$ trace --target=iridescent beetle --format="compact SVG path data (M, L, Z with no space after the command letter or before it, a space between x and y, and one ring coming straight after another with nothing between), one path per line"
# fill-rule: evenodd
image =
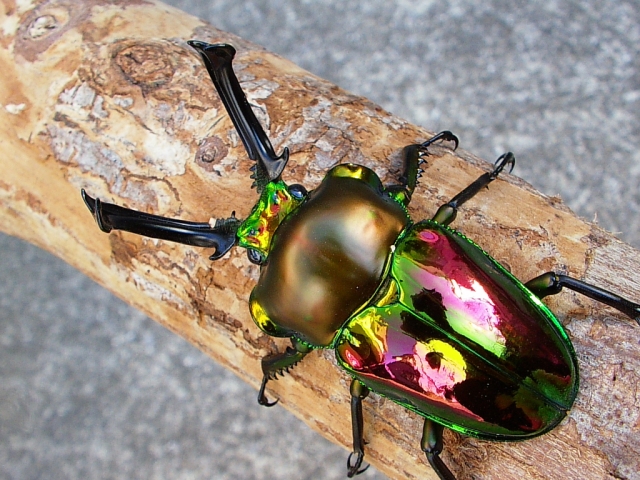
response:
M573 347L561 324L540 300L566 287L612 307L640 322L640 305L568 276L548 272L523 284L469 239L449 227L459 206L472 198L515 161L511 152L499 157L492 172L484 174L438 210L433 219L414 223L406 212L429 146L437 141L459 142L451 132L442 132L424 143L404 148L401 182L385 187L375 172L361 165L341 164L331 169L318 188L308 193L301 185L286 185L280 178L289 158L287 148L278 157L247 101L231 66L236 51L232 46L190 41L201 57L251 159L255 160L253 177L260 197L248 218L242 222L233 215L212 225L164 218L101 202L81 192L102 231L117 229L191 245L216 248L211 260L219 259L236 244L246 248L251 262L261 265L259 280L250 297L250 311L258 327L270 336L291 338L292 347L262 359L263 378L258 397L260 405L272 406L265 396L266 383L302 360L308 353L317 348L334 348L340 365L353 377L350 388L354 448L347 461L348 477L361 473L364 453L362 401L371 390L425 417L421 447L434 470L442 479L455 479L440 457L444 427L479 438L509 441L536 437L556 427L573 404L578 388L578 366Z

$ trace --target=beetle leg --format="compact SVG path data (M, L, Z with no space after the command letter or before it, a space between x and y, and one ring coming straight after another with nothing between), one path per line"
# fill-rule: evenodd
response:
M249 157L256 162L256 170L252 176L260 194L267 183L278 179L285 167L289 157L289 151L286 147L280 155L276 155L267 136L252 110L233 70L232 63L236 50L231 45L223 44L209 44L205 42L194 40L186 42L199 53L219 95L234 125L242 140Z
M475 181L459 193L448 202L440 207L432 219L434 221L444 225L448 225L456 218L458 207L475 196L481 190L498 177L498 176L507 166L511 166L509 172L511 172L515 164L515 156L510 151L497 159L493 170L482 175Z
M455 477L439 456L443 449L443 426L429 419L425 419L423 430L423 435L421 441L421 448L425 453L428 461L441 480L456 480Z
M364 457L364 447L365 443L363 433L363 423L362 400L368 396L369 390L365 385L358 380L354 378L351 383L350 389L351 397L352 435L353 433L353 451L349 456L347 461L348 473L349 478L362 473L368 469L369 465L361 469L362 462ZM357 455L354 464L351 463L353 455Z
M565 287L616 309L630 317L640 324L640 304L635 303L606 290L592 285L565 275L557 274L554 272L547 272L527 282L525 286L540 298L558 293Z
M457 148L459 141L457 137L450 131L442 131L423 143L406 146L403 150L402 156L403 160L403 169L399 178L400 184L391 186L387 188L389 192L400 199L405 206L409 204L412 195L416 187L418 178L420 178L423 171L420 166L424 161L423 157L428 155L427 147L439 141L449 141L454 142L453 151Z
M212 261L220 258L236 243L236 232L241 222L235 218L234 212L230 218L217 220L214 226L208 223L201 223L184 221L157 216L107 203L101 202L98 198L94 199L82 189L82 197L86 205L93 215L100 229L104 232L108 233L113 229L126 231L150 237L201 247L215 247L216 252L209 257Z
M261 362L263 374L263 377L258 396L258 403L263 406L270 407L278 403L278 400L271 402L266 398L265 393L266 384L270 380L276 380L279 373L281 375L287 372L303 359L312 349L299 341L292 339L292 347L287 347L285 352L273 354L263 357Z

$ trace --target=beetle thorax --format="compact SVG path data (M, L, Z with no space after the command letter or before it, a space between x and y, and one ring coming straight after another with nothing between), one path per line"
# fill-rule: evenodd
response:
M309 197L278 229L266 264L262 267L260 279L252 294L251 307L254 318L260 327L271 335L295 336L315 346L326 346L331 344L337 332L353 313L366 305L379 286L391 248L408 220L404 208L385 194L377 176L366 167L339 166L330 172L322 183Z

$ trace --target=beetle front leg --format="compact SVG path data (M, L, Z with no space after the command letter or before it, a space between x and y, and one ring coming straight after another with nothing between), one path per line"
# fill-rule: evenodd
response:
M292 338L292 347L287 347L285 352L273 354L263 357L261 362L263 374L263 377L258 396L258 403L263 406L270 407L278 403L278 399L271 403L265 396L265 388L269 380L276 380L278 374L282 375L287 372L303 359L312 349L298 340Z
M425 453L430 464L441 480L456 480L455 477L439 456L443 449L443 426L429 419L425 419L421 444L421 448Z
M475 196L480 190L489 185L507 166L511 167L509 172L511 172L515 163L515 156L510 151L497 159L493 170L482 175L475 181L459 193L448 202L440 207L432 219L434 221L443 225L448 225L456 218L458 207Z
M557 274L554 272L547 272L527 282L525 286L540 298L559 293L565 287L616 309L633 319L640 325L640 305L611 292L565 275Z
M369 465L361 469L362 462L364 457L364 447L365 443L364 439L363 426L362 400L368 396L369 390L363 383L356 379L353 379L350 386L351 400L352 431L353 437L353 451L349 456L347 462L348 472L347 474L349 478L362 473L368 469ZM353 465L351 463L353 455L356 455L356 459Z
M404 148L402 154L403 167L402 172L399 178L400 184L388 186L387 191L398 198L406 207L410 201L417 184L418 179L422 173L420 166L424 161L424 156L428 154L427 147L439 141L448 141L454 143L453 150L458 147L459 141L457 137L451 131L442 131L423 143L419 144L409 145Z

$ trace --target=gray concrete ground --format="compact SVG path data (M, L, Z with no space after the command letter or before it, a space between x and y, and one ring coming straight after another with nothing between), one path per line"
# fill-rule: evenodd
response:
M570 207L640 248L640 153L640 82L639 69L640 7L637 2L613 0L522 2L454 0L427 1L249 0L185 1L168 2L264 46L355 93L365 95L391 111L432 130L450 129L460 136L462 147L491 160L507 150L515 151L518 161L515 172L549 195L560 194ZM319 479L344 478L346 452L329 444L278 407L268 410L256 406L255 392L180 339L133 310L55 258L14 238L0 237L0 479L122 479L128 478L204 479ZM366 478L384 478L372 470Z

